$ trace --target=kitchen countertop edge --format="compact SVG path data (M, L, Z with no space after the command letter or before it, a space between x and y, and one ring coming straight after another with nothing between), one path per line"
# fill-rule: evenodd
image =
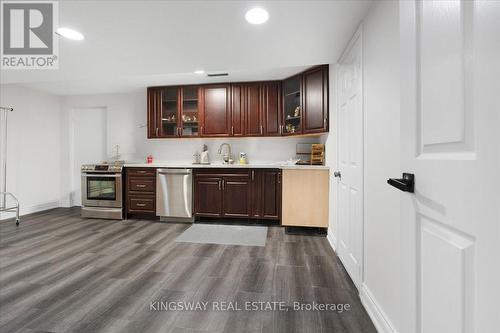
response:
M329 166L319 165L288 165L266 164L248 164L244 165L240 164L225 165L219 164L179 164L155 163L151 164L143 163L126 163L123 167L128 168L134 167L141 168L193 168L191 169L200 168L249 168L276 169L285 169L308 170L330 170Z

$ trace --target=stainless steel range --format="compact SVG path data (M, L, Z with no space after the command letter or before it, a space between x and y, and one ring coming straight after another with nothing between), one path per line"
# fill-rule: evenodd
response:
M81 211L82 217L108 219L123 219L123 191L122 193L123 184L122 179L123 163L102 164L92 164L82 165L81 169L82 175L82 209Z

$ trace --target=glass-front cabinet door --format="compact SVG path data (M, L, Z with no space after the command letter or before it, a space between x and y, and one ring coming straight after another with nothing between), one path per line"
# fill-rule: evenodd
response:
M301 118L302 120L301 85L301 76L299 75L284 81L283 89L284 101L284 112L283 133L288 134L301 133L302 129Z
M162 102L160 118L161 129L160 136L163 137L173 137L179 135L178 118L179 111L178 113L179 87L166 87L161 89L161 100Z
M199 88L195 86L189 87L183 87L181 90L181 98L182 102L181 107L181 117L180 121L181 127L181 135L185 137L194 136L199 136L199 129L200 131L199 122Z

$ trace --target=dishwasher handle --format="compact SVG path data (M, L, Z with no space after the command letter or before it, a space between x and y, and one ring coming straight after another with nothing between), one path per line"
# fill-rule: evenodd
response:
M157 169L157 173L160 174L173 174L188 175L192 174L192 169Z

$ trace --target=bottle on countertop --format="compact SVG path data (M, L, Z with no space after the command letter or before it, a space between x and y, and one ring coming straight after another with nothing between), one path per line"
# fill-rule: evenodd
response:
M153 157L150 153L150 155L148 155L146 161L147 159L147 164L152 164L153 162Z
M207 145L204 144L203 146L203 150L202 150L200 163L203 164L209 164L209 157Z
M247 154L244 152L240 152L239 157L239 164L247 164L248 162L247 158Z
M193 162L191 163L196 164L200 164L201 162L201 156L199 152L197 150L193 156Z

